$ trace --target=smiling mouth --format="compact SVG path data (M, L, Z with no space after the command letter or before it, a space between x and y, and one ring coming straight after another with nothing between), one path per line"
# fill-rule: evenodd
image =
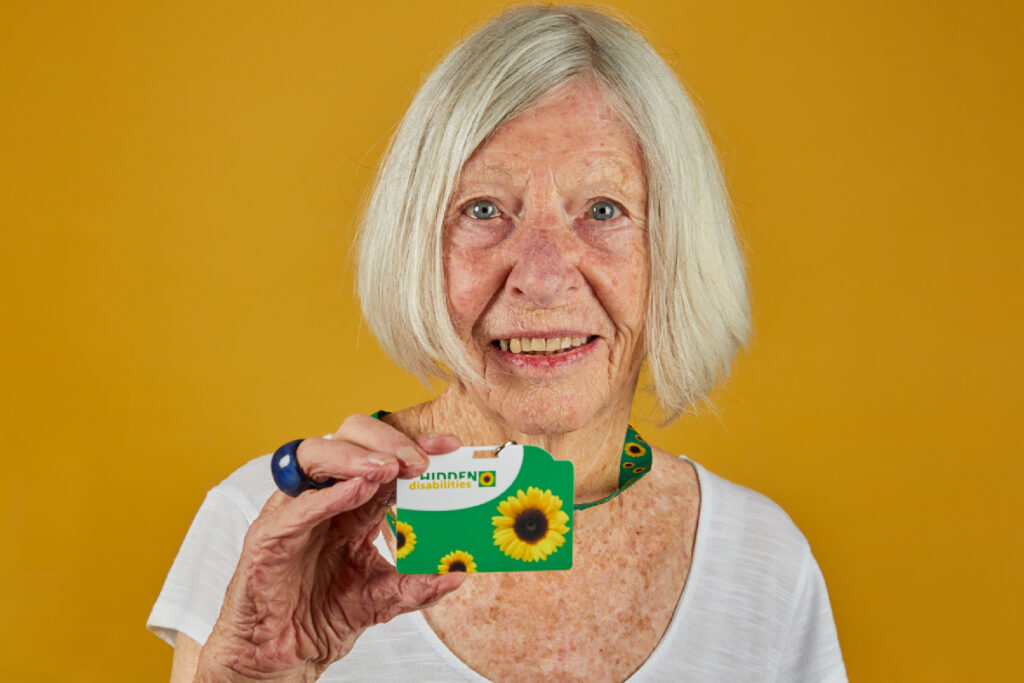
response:
M503 351L507 351L515 354L530 355L553 355L563 353L584 345L594 340L597 336L589 336L585 337L521 338L512 338L496 340L492 343Z

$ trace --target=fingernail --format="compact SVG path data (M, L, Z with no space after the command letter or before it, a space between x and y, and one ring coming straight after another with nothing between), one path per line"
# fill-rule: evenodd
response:
M429 434L427 438L436 439L449 439L456 438L456 435L450 432L435 432Z
M425 456L421 455L415 448L409 446L399 447L396 453L397 457L406 465L415 465L424 463L426 460Z

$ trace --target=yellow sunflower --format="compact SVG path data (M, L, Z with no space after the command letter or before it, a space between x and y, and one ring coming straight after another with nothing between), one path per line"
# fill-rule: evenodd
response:
M403 558L410 554L414 549L416 541L416 536L411 525L401 521L396 521L396 538L397 558Z
M472 555L466 552L459 550L455 550L444 556L438 566L438 574L446 574L452 572L456 572L477 573L477 566Z
M547 490L543 491L531 485L525 493L521 490L500 503L497 508L501 515L492 517L492 522L496 528L494 532L494 543L509 557L528 562L543 561L565 543L565 535L569 530L566 524L569 518L562 509L562 500Z
M626 452L635 457L641 455L646 452L645 448L634 442L630 442L625 448Z

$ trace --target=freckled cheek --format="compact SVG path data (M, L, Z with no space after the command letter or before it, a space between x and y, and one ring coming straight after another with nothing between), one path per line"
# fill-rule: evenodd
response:
M617 328L625 328L633 335L640 336L645 321L649 283L649 276L646 265L646 255L638 253L625 258L614 258L602 259L600 264L595 264L594 275L590 279L596 295Z
M448 257L445 264L447 293L453 322L460 337L464 339L468 339L500 283L497 271L488 265L487 259L465 255L454 251Z

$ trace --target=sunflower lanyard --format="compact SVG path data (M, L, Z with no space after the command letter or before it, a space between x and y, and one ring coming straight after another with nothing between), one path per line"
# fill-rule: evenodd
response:
M574 504L574 510L583 510L606 502L617 496L641 479L652 467L652 454L649 446L645 441L631 426L627 426L620 462L618 489L605 497L592 502ZM397 534L395 513L390 509L387 514L387 521L393 533ZM377 411L372 416L378 419L388 414L387 411Z
M639 480L651 469L652 459L650 448L642 438L631 426L627 426L626 435L620 461L618 489L602 499L586 503L578 503L573 506L575 510L583 510L606 502L617 496Z

